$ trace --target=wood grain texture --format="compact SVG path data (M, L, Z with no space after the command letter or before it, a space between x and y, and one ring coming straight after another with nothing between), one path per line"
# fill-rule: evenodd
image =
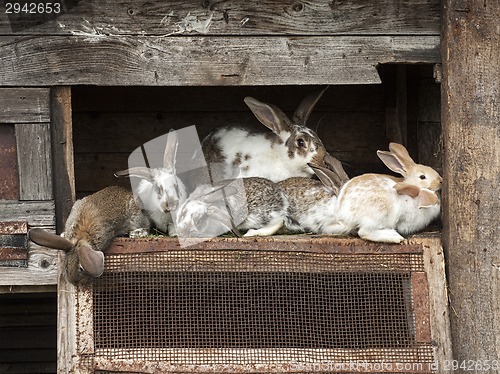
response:
M22 202L14 201L0 201L0 220L7 221L27 221L29 226L36 226L50 228L54 229L55 221L54 201L20 201Z
M72 373L76 372L77 348L77 314L75 314L77 302L77 288L65 279L65 270L64 266L59 266L58 271L56 275L58 291L58 299L57 352L58 362L57 360L58 373ZM58 258L59 264L65 264L65 254L59 251Z
M66 220L75 201L75 186L73 144L72 112L71 101L71 89L66 86L62 87L54 87L51 91L51 126L50 130L52 151L53 186L56 214L56 231L59 233L63 232Z
M39 247L31 243L28 261L28 266L24 268L13 268L9 267L3 268L0 272L0 286L37 286L52 285L56 284L58 263L57 260L57 255L58 251Z
M223 37L116 37L98 35L71 37L5 37L0 43L0 58L3 63L0 69L0 81L5 85L22 85L31 86L88 84L92 85L205 86L313 84L370 84L379 83L380 79L375 68L380 63L402 62L411 63L436 63L440 61L440 41L438 36L389 36L371 37L364 36L312 37Z
M11 123L15 124L22 123L34 123L49 122L49 90L44 88L0 88L0 123ZM6 67L3 63L4 61L2 56L2 65L0 69L5 71ZM7 82L0 81L3 86ZM0 46L4 44L1 40ZM11 56L10 59L15 58L15 56ZM10 67L15 69L15 65Z
M499 188L500 182L500 91L498 66L500 66L500 9L496 0L473 1L446 0L444 9L443 74L442 90L444 154L445 158L443 195L444 199L444 225L443 236L448 262L448 272L452 312L450 315L454 358L460 362L464 360L495 360L500 358L500 300L499 295L500 283L500 228L498 218L500 210ZM499 367L488 372L499 373Z
M50 124L46 123L38 124L23 124L15 126L17 142L17 162L19 166L19 178L20 200L52 200L53 196L52 185L52 172L51 157L50 134Z
M450 321L449 318L450 311L448 302L449 298L446 276L444 252L440 237L432 238L419 238L418 241L423 247L424 255L424 267L427 278L428 286L429 312L431 333L432 339L435 344L436 362L439 373L446 373L445 365L453 359L451 343Z
M291 1L255 0L245 1L218 1L212 0L193 2L176 0L165 2L157 0L138 3L126 1L101 0L72 2L66 1L62 13L57 16L41 16L24 26L12 15L9 19L3 10L0 14L0 34L10 34L14 32L23 35L70 35L93 32L105 35L157 35L205 33L211 35L267 35L286 34L290 35L347 34L376 34L405 35L410 34L439 35L440 17L440 0L419 0L404 2L392 0L381 0L374 2L362 2L354 0L338 1L319 0Z
M17 161L17 151L15 131L15 126L8 124L0 124L0 174L3 178L0 178L0 200L19 200L19 183Z

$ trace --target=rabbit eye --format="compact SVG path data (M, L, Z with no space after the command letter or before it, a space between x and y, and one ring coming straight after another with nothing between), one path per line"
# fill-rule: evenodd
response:
M303 139L299 138L297 141L297 146L300 147L305 147L305 141Z
M420 175L419 179L420 178L422 180L426 179L426 176L424 175Z

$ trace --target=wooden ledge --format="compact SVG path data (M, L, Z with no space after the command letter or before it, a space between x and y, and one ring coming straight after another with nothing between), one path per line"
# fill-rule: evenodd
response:
M122 238L115 239L105 253L110 254L144 253L153 252L203 250L249 250L272 251L307 252L316 253L332 253L373 254L412 253L421 254L423 250L423 244L431 240L440 243L440 237L432 233L427 235L412 236L401 244L393 244L369 242L359 238L342 238L326 235L283 235L263 237L238 238L232 237L222 237L212 238L199 242L188 247L182 247L178 239L170 237Z

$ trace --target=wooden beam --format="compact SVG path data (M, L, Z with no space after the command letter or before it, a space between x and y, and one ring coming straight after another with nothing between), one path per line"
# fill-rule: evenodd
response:
M205 33L211 35L227 35L236 36L285 34L290 35L325 35L340 34L407 35L411 34L432 35L439 35L440 7L440 0L415 0L402 3L392 0L381 0L361 3L355 0L332 1L328 0L316 0L283 2L274 0L220 1L210 0L194 2L179 0L165 1L155 0L139 3L109 0L100 0L87 2L63 1L60 13L29 15L32 17L21 17L11 14L0 13L0 34L7 35L15 33L19 35L74 35L79 33L98 32L104 35L156 35Z
M11 123L15 124L24 123L40 123L49 121L49 90L45 88L0 88L0 123ZM0 66L1 70L5 69L5 66Z
M29 226L44 227L51 229L53 229L55 224L54 201L0 201L0 221L27 221Z
M53 183L54 189L55 208L56 218L56 230L59 234L64 231L64 227L66 220L75 201L75 186L73 145L72 124L71 91L71 87L54 87L51 91L51 126Z
M58 264L57 259L58 251L37 246L30 242L30 250L28 260L27 267L2 267L0 274L0 286L10 287L13 286L39 286L54 285L56 284Z
M444 226L443 235L447 258L451 305L451 327L454 358L460 363L470 360L498 360L500 356L500 239L499 223L500 201L499 197L500 173L500 72L500 10L497 0L472 1L446 0L444 4L442 56L443 54L442 116L445 163L444 167L443 210ZM487 372L500 373L498 365Z
M52 173L50 145L50 127L48 123L34 124L19 124L15 126L17 142L17 162L19 169L19 180L20 200L53 200L52 181Z
M381 82L375 67L382 63L440 63L439 36L389 36L287 37L150 37L111 36L91 34L85 36L43 37L4 37L0 43L0 80L3 85L43 86L48 85L91 85L204 86L318 84L375 84Z

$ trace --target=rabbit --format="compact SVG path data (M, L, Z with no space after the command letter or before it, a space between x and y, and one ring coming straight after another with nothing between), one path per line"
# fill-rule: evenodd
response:
M440 202L437 193L441 186L442 178L436 171L427 166L417 164L412 160L405 147L396 143L390 143L389 148L390 152L378 151L377 155L389 169L404 176L400 178L379 174L364 174L347 181L341 170L332 171L316 165L310 164L320 181L297 178L293 178L279 183L288 197L290 218L298 224L289 228L293 230L325 234L346 235L356 233L363 239L377 242L400 243L404 240L403 236L420 231L440 214Z
M176 213L176 223L179 235L186 238L195 237L211 237L219 235L230 230L235 231L233 218L239 218L236 229L241 230L248 230L243 236L264 236L273 235L283 227L287 218L288 203L283 191L274 183L267 179L255 177L239 179L242 184L224 182L223 187L217 187L207 184L200 185L192 193ZM225 209L227 203L230 213Z
M150 221L138 206L131 191L123 187L115 186L109 186L93 194L76 201L72 208L65 225L63 236L59 236L39 228L32 228L28 234L30 240L39 245L61 250L67 252L66 261L66 271L68 280L74 284L89 282L94 277L99 277L104 272L104 252L115 237L135 231L149 230Z
M136 177L141 179L137 187L134 192L142 205L141 207L146 211L154 225L158 230L171 236L175 236L176 232L171 215L171 211L178 208L181 203L186 200L188 195L186 187L182 181L176 174L176 169L175 165L178 146L178 139L176 131L171 130L168 134L166 145L163 158L163 167L159 168L138 167L134 167L114 173L116 177Z
M315 105L321 97L326 89L319 92L311 94L302 100L295 112L291 121L280 109L273 105L264 103L248 96L243 100L260 122L270 129L273 133L252 130L241 127L220 127L209 134L202 140L202 148L207 164L225 162L225 168L222 175L214 176L216 180L230 179L234 173L234 169L239 167L242 177L261 177L276 182L295 176L312 177L313 171L307 164L312 163L320 166L324 165L323 158L327 152L322 142L314 131L306 127L306 123Z
M300 222L299 228L308 228L317 233L344 235L356 233L363 239L377 242L400 243L404 240L403 236L420 231L440 214L440 202L437 194L442 182L441 176L430 167L418 164L412 160L404 146L396 143L390 143L389 148L390 152L378 151L377 154L387 167L397 173L401 174L403 179L381 174L363 174L344 183L337 196L332 188L330 198L322 193L317 183L313 187L305 185L303 181L285 181L283 187L290 203L290 213L296 215L295 219ZM311 165L325 187L334 183L337 174L318 166ZM304 222L303 214L310 214L312 218ZM316 202L310 196L312 192L317 194ZM301 198L294 195L309 196L308 200Z
M328 227L335 222L335 218L333 214L335 210L338 194L342 187L349 179L343 168L341 163L330 155L325 155L324 161L329 168L327 168L312 164L310 165L320 180L304 177L293 177L277 183L283 190L288 202L288 216L286 228L290 231L297 232L325 233Z

